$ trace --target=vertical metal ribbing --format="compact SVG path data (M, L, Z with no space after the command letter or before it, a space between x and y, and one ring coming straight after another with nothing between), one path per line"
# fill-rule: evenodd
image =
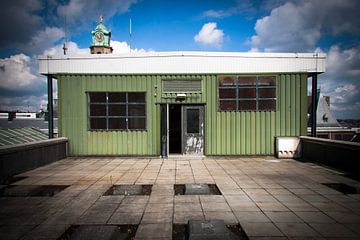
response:
M312 102L311 117L312 121L311 130L311 135L312 137L316 137L316 118L317 100L317 73L314 73L312 76Z
M48 134L49 139L53 138L53 80L52 75L47 75L48 94Z

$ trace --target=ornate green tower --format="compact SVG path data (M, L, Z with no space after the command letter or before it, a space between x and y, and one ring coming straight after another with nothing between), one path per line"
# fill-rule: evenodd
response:
M92 54L107 54L112 53L113 49L110 45L111 32L103 25L103 19L101 15L100 17L100 21L96 28L91 32L92 36L92 42L90 46L91 55Z

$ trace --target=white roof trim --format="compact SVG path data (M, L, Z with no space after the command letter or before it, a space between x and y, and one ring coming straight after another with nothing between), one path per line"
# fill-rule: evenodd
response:
M326 54L320 53L268 53L248 52L244 53L228 52L147 52L145 53L115 54L100 54L53 56L43 56L39 58L39 72L42 74L206 74L229 73L227 74L256 73L293 73L303 72L308 73L319 72L317 73L325 72L325 64Z

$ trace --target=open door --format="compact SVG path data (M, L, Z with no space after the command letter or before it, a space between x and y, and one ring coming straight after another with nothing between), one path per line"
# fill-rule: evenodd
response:
M169 135L168 136L169 130L168 126L169 118L169 108L167 103L166 105L162 105L160 106L161 116L161 122L160 126L161 130L161 140L160 138L161 144L161 155L164 159L164 157L168 157L169 153L169 147L168 143Z
M183 105L182 108L183 138L183 148L182 153L188 155L203 155L204 145L204 106L198 106L188 105L190 106Z

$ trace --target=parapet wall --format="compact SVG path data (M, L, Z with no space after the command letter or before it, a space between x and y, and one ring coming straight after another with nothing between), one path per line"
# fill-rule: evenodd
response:
M326 139L310 137L305 137L300 137L301 141L302 149L302 159L323 164L332 167L346 171L355 175L360 176L360 144L356 143Z
M52 139L28 143L23 144L19 144L8 146L4 146L0 147L0 183L4 183L6 179L12 176L34 168L48 164L61 159L66 158L67 154L67 148L68 138L55 138L57 139Z

